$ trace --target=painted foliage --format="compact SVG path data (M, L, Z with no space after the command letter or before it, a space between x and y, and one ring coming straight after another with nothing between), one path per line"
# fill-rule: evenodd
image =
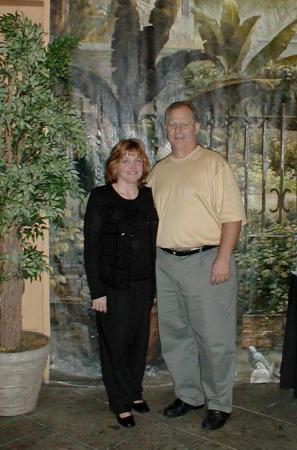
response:
M87 192L96 185L104 183L104 163L113 145L122 137L136 136L144 140L151 163L170 151L163 128L164 109L173 101L185 98L191 99L197 107L201 126L199 141L223 154L235 170L241 187L249 222L238 251L240 275L239 322L246 311L261 310L266 315L285 311L289 271L296 266L295 224L296 214L296 154L297 6L294 0L275 1L235 0L119 0L52 0L52 35L73 33L80 41L74 53L71 68L72 94L85 121L90 143L90 155L80 167L82 180ZM52 233L51 249L55 272L52 278L52 298L54 349L52 367L58 371L79 375L92 376L97 373L98 360L94 327L89 325L88 315L89 297L82 262L82 228L83 206L70 204L64 230L59 234ZM69 347L66 353L61 345L60 336L69 333Z

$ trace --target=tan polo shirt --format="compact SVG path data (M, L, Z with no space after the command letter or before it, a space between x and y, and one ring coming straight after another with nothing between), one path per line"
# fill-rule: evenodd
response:
M148 179L148 185L152 187L153 196L159 217L159 224L157 240L157 247L177 249L186 249L193 248L203 245L217 245L220 241L222 223L241 221L245 224L246 218L237 182L233 173L227 162L217 152L198 146L192 153L184 158L178 159L171 154L155 165Z

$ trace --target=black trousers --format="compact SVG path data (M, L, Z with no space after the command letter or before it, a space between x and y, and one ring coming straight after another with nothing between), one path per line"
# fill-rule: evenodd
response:
M290 285L288 297L287 318L286 322L281 364L280 373L280 387L287 389L294 389L294 396L297 397L297 276L291 272L290 277Z
M153 280L132 282L129 290L125 291L107 288L107 313L96 313L97 326L99 337L99 343L102 374L108 396L111 409L116 415L131 410L132 402L141 398L142 386L149 337L150 321L150 314L154 297Z

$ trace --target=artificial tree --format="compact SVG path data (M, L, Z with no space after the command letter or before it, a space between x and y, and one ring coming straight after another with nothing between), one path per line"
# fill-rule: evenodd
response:
M17 351L20 345L22 330L21 308L24 279L36 280L47 267L46 256L37 248L36 240L43 237L48 221L58 221L63 215L66 195L81 195L81 190L72 155L79 156L85 152L86 142L83 123L77 114L76 109L67 96L57 95L57 83L59 79L59 73L65 73L65 65L60 61L55 71L56 56L53 49L60 46L45 46L43 28L24 16L17 13L0 16L0 34L4 37L0 49L0 351Z

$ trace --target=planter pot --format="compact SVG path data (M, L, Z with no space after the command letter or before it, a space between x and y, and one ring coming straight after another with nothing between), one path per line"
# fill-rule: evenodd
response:
M33 332L24 332L24 334L34 335L38 341L42 342L41 347L14 353L6 353L0 352L0 416L13 416L27 413L33 410L37 403L38 397L42 382L43 376L47 361L49 350L49 339L45 336L39 333Z
M272 314L258 313L255 312L251 313L245 313L242 318L242 333L241 348L247 348L252 345L260 349L281 348L283 344L286 317L285 313Z

